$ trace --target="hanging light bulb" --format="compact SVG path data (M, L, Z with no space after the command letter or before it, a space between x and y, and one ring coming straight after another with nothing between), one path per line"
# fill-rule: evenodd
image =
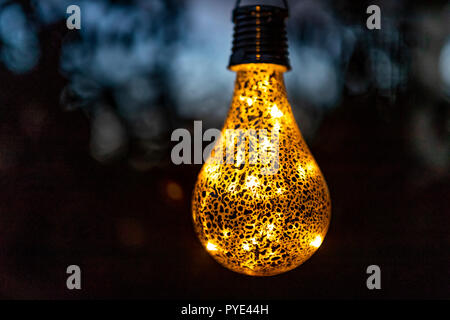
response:
M239 6L239 0L232 15L235 23L234 45L229 68L237 73L232 103L220 137L201 170L194 190L192 203L193 219L196 232L205 249L222 265L236 272L258 276L269 276L285 272L298 266L308 259L320 246L328 229L331 213L331 206L329 192L322 173L307 146L296 123L287 98L283 77L283 73L289 69L285 23L289 9L272 6Z

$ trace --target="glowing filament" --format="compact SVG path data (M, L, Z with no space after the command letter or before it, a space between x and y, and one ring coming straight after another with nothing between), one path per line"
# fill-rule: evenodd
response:
M259 184L258 178L257 178L253 176L248 176L250 177L247 177L246 185L249 189L257 187Z
M217 251L218 249L216 245L210 242L208 242L207 245L207 250L212 251Z
M322 237L319 235L318 235L313 239L315 240L311 241L310 245L316 248L319 248L322 242Z
M278 108L276 104L274 104L271 109L270 113L273 118L280 118L284 115L283 114Z

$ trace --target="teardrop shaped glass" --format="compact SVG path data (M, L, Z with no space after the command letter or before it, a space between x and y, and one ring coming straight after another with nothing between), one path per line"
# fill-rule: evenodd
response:
M287 97L283 76L287 68L273 64L243 64L233 67L237 75L232 103L219 140L200 171L193 194L192 207L193 221L197 235L205 248L220 264L236 272L257 276L270 276L288 271L298 266L311 257L321 244L327 232L331 215L331 202L326 182L315 160L305 142L295 120Z

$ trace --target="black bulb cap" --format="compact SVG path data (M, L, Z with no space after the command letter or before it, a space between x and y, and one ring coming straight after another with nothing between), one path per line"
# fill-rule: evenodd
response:
M281 65L290 69L288 54L287 34L285 21L289 15L288 9L274 6L264 5L256 5L252 6L243 6L233 9L234 35L232 52L228 68L240 64L255 63L268 63Z

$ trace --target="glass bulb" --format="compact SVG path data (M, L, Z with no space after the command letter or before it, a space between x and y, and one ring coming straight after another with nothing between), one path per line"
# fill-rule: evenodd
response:
M292 113L287 97L283 77L286 67L274 64L250 63L233 66L232 70L238 72L231 106L220 138L200 171L193 194L192 208L195 230L201 242L210 255L224 266L236 272L257 276L269 276L289 271L306 261L320 246L327 232L331 215L331 205L329 193L325 180L303 138ZM237 130L246 133L246 143L237 148L239 138L229 136ZM228 160L232 156L235 160L232 164Z

